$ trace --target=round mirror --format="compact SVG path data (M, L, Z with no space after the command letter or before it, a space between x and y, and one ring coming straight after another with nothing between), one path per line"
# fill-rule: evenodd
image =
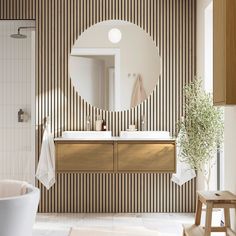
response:
M103 110L118 111L129 109L143 102L153 91L159 78L161 69L161 60L158 49L155 45L151 37L142 29L136 25L129 22L116 20L109 20L93 25L80 35L78 39L73 46L71 52L69 59L69 71L72 82L80 96L92 105Z

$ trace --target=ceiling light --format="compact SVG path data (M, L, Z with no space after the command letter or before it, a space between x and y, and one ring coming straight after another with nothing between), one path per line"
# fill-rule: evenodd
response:
M116 28L112 28L109 32L108 35L109 41L113 43L117 43L120 42L120 41L122 37L121 31L120 30Z

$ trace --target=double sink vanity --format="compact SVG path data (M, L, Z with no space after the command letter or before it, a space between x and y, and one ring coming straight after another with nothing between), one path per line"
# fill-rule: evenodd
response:
M170 137L169 132L157 131L121 131L120 137L112 137L111 131L65 131L60 138L55 138L56 150L56 166L57 172L112 172L117 173L121 172L154 173L173 173L176 169L176 149L175 140Z
M139 105L153 93L158 82L161 71L161 59L158 49L149 35L138 26L126 21L112 20L99 23L91 27L84 32L73 45L69 59L69 70L72 83L82 98L92 105L103 110L114 111L123 111ZM56 167L58 172L132 172L143 173L141 172L168 173L175 172L176 166L175 140L171 138L169 132L157 131L121 131L119 137L112 137L111 131L64 131L61 138L55 139L56 147ZM113 42L109 36L115 28L123 36L117 42ZM145 114L143 114L141 123L145 121ZM78 68L82 68L79 74ZM86 122L90 122L89 118ZM141 93L139 88L142 88Z

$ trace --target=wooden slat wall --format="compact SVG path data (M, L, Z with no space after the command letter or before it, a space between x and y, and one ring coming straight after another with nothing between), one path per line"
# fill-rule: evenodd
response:
M182 187L177 186L170 181L171 176L168 174L149 174L123 173L119 174L107 173L61 173L57 175L57 182L51 191L43 191L41 201L40 210L44 212L74 212L82 212L86 213L95 212L107 212L109 213L122 212L193 212L195 208L195 181L192 181Z
M196 0L70 0L38 0L36 6L36 13L38 33L37 92L37 124L40 125L46 116L50 116L53 131L56 136L60 136L63 130L85 130L86 115L90 115L94 123L96 115L100 113L107 122L108 128L115 136L119 135L120 130L125 130L130 123L140 124L141 115L145 112L147 119L147 130L168 130L175 135L176 127L176 122L183 114L183 100L182 87L193 79L195 72L195 22ZM68 56L75 41L82 32L95 23L111 19L121 19L135 23L148 32L156 43L162 58L162 75L158 85L148 100L136 107L127 111L119 112L112 112L102 111L86 103L75 91L68 75ZM49 192L39 184L42 191L40 207L40 212L193 212L195 207L195 180L191 181L180 188L172 183L170 174L98 174L59 173L57 177L57 183ZM40 149L42 130L39 125L38 134L38 146Z
M31 20L35 19L35 0L0 0L0 20Z
M137 123L139 128L142 114L146 113L148 130L168 130L174 135L176 131L176 122L183 114L183 108L184 100L182 92L183 86L191 81L195 75L196 17L196 0L35 0L35 11L27 11L28 16L36 17L36 95L37 154L38 158L42 137L42 124L45 117L50 116L54 137L60 136L63 130L84 130L87 115L91 116L93 123L97 114L101 114L107 122L108 127L116 137L121 130L125 130L130 123ZM73 44L80 34L90 26L98 22L110 19L118 19L130 21L138 25L150 34L159 49L162 60L162 75L152 95L144 102L131 110L120 112L112 112L102 111L86 103L76 92L68 75L68 55ZM57 183L49 192L40 184L41 193L40 212L193 212L195 208L196 181L194 179L181 187L171 183L171 174L119 174L59 173L57 177ZM0 19L20 19L29 0L0 0ZM22 4L15 8L10 7L10 4Z

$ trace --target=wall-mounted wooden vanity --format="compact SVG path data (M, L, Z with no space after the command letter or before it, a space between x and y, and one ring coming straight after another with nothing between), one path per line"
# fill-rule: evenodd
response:
M173 173L176 169L176 151L175 140L126 140L118 138L111 138L113 139L99 140L73 140L57 139L55 140L56 146L56 166L57 172L155 172Z

